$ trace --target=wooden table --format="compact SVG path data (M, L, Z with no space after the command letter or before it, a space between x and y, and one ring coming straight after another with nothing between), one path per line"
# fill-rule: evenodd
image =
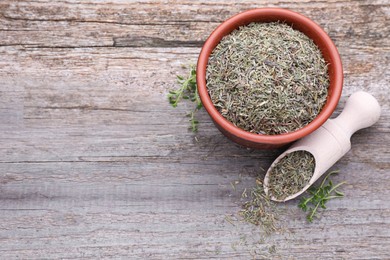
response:
M122 0L100 1L1 0L0 8L0 259L120 259L211 259L390 259L390 101L389 94L390 68L390 4L387 0L335 1L308 0L297 3L276 0L260 1L217 0L213 1L126 1ZM256 174L261 174L283 150L257 151L241 148L225 138L214 126L204 110L199 113L199 132L195 134L187 130L188 122L185 115L193 105L184 102L175 109L168 104L166 97L168 90L176 88L176 75L189 72L181 66L196 63L202 44L213 29L228 17L247 9L266 6L284 7L302 13L321 25L335 42L342 57L345 74L345 81L340 108L351 93L361 89L372 93L382 105L382 116L377 124L354 135L352 139L352 150L334 166L342 173L332 179L336 182L347 181L342 188L346 195L344 199L329 201L327 210L312 225L305 220L305 215L297 206L297 200L278 206L283 209L279 222L285 230L263 238L261 228L239 221L228 223L226 216L236 216L242 204L241 194L244 189L254 186ZM231 184L239 180L235 190Z

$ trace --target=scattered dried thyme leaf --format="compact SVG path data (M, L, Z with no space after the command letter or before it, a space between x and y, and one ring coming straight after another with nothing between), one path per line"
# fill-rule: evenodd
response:
M277 223L276 207L276 203L272 202L269 197L265 193L263 187L260 180L257 180L257 185L249 191L248 195L246 188L242 198L246 200L243 205L243 209L239 213L245 222L260 226L264 230L266 234L274 233L277 229L276 221Z
M291 132L301 128L310 123L320 112L326 101L329 82L327 66L318 47L304 34L283 23L275 22L271 23L252 23L235 30L223 38L213 51L209 58L206 75L206 79L208 91L214 105L224 117L238 127L253 133L272 135Z

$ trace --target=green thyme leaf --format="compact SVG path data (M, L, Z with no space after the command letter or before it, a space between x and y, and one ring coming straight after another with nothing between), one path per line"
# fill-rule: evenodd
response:
M196 119L196 114L198 110L202 108L202 103L198 93L196 81L196 71L195 66L191 66L190 71L187 77L182 76L177 74L178 84L181 86L176 90L170 90L167 96L169 102L173 107L177 107L178 104L182 99L189 100L195 103L195 107L188 115L190 118L190 129L194 132L198 131L198 126L199 122Z
M300 208L305 212L308 212L307 219L309 222L313 222L314 217L316 217L318 212L318 208L326 209L325 203L332 199L336 198L340 198L344 196L344 194L336 189L342 185L346 182L342 182L334 186L333 183L329 178L332 174L337 174L339 171L332 171L326 176L318 187L312 187L306 192L311 196L307 197L302 197L298 206Z

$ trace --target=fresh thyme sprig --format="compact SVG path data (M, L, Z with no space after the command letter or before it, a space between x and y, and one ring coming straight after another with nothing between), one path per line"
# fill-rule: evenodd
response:
M196 104L195 108L186 115L191 118L189 120L191 124L189 128L194 132L197 132L198 128L198 121L195 116L197 111L202 108L202 103L198 93L196 81L196 71L194 66L191 66L190 72L187 77L177 75L178 83L180 84L180 88L176 90L169 91L168 98L169 102L173 107L177 107L178 103L183 99L187 99L190 100Z
M298 205L299 208L306 212L308 211L307 220L311 223L318 212L318 209L321 208L326 209L325 203L332 199L336 198L340 198L344 196L344 194L336 189L342 185L346 183L342 182L334 186L332 182L329 178L332 174L337 174L339 171L332 171L326 176L318 187L312 187L308 189L309 197L303 197Z
M190 123L191 124L189 128L194 132L197 132L198 128L199 121L195 118L195 115L197 111L197 109L193 110L195 111L188 112L190 113L186 115L191 118L189 119Z

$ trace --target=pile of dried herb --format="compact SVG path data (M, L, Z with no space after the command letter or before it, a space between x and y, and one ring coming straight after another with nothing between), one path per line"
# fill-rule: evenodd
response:
M243 209L239 213L242 218L246 222L259 226L264 230L266 234L270 234L277 230L277 215L276 204L270 200L269 196L265 194L262 183L259 179L255 180L257 185L250 190L248 195L246 188L243 193L242 197L245 201L243 205Z
M269 172L268 193L270 196L275 198L279 200L283 200L288 197L300 191L308 184L314 173L315 167L315 161L314 157L311 153L301 150L303 151L295 151L288 154L281 159Z
M220 41L210 56L207 68L206 79L208 91L214 105L224 117L238 127L247 131L260 134L274 135L291 132L301 128L310 123L320 112L326 101L329 82L327 65L319 49L310 38L286 24L274 22L275 23L252 23L235 30Z

